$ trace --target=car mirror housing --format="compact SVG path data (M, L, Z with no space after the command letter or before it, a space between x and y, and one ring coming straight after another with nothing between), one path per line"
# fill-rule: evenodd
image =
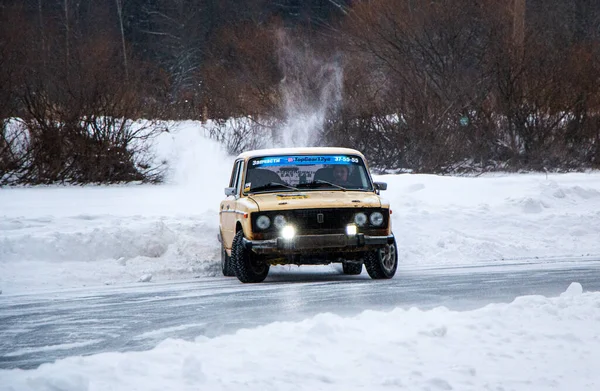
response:
M228 196L234 196L235 194L235 188L233 187L226 187L224 190L225 195Z
M383 191L387 190L387 183L383 182L375 182L374 184L377 190Z

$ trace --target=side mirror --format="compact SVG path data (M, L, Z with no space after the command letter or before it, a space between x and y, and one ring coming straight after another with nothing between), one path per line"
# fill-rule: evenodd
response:
M388 190L387 189L387 183L381 182L375 182L374 184L376 189L382 191Z
M224 191L226 196L234 196L236 192L236 189L233 187L226 187Z

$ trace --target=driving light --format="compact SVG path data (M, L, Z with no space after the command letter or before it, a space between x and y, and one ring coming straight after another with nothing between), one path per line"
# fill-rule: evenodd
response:
M293 239L296 233L294 227L290 225L287 225L282 229L281 234L283 238L288 240Z
M285 226L286 222L286 220L284 216L282 215L276 215L274 219L274 225L277 229L281 229Z
M353 224L349 224L351 225L347 225L346 230L347 235L356 235L357 233L357 226Z
M262 215L257 218L256 223L257 227L262 230L265 230L269 228L271 223L269 217L265 215Z
M362 213L357 213L354 218L354 222L359 226L363 226L365 225L367 221L367 217L366 214Z
M384 220L383 215L383 214L379 212L375 212L371 214L369 219L372 225L376 226L380 226L382 225Z

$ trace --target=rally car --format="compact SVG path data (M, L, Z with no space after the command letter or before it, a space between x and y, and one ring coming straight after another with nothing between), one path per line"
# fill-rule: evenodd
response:
M341 263L344 274L361 275L363 264L372 279L388 279L394 277L398 262L396 244L391 225L391 211L389 203L380 197L380 191L386 190L387 183L373 182L363 155L358 150L343 148L314 148L259 149L243 153L235 159L229 184L225 191L226 198L220 204L220 231L218 237L221 244L221 266L224 276L235 276L244 283L261 282L267 277L271 265L309 265Z

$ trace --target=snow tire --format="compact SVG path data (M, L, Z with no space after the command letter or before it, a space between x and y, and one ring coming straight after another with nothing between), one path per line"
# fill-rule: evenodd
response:
M396 242L394 238L393 244L387 244L384 248L366 252L364 259L364 264L368 274L373 279L390 279L395 275L398 264L398 258Z
M270 267L270 265L262 260L261 257L245 247L243 241L244 235L242 229L236 233L232 245L231 264L238 279L244 283L256 283L264 281L268 274Z
M224 244L222 244L221 247L221 267L223 275L227 277L235 277L236 275L234 268L232 267L232 263L231 258L227 253Z

